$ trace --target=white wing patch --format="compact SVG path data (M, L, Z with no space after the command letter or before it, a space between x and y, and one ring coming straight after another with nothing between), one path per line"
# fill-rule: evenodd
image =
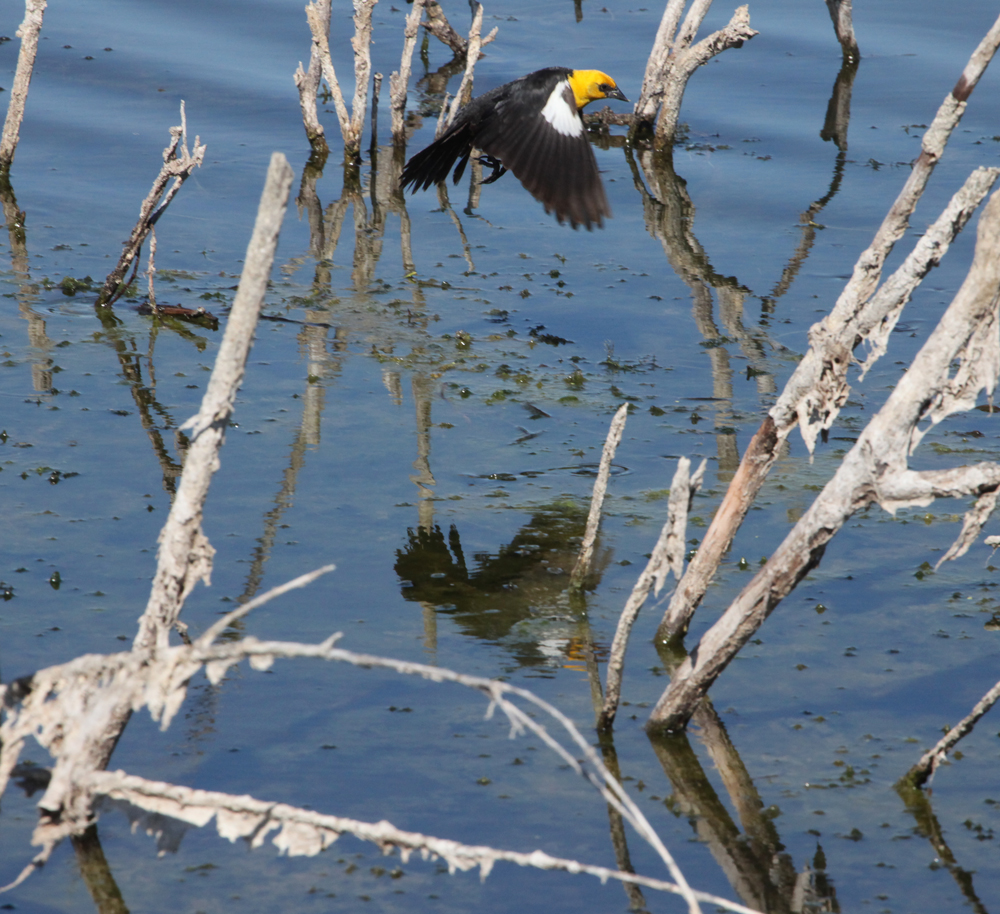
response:
M582 135L584 129L583 124L574 104L570 100L573 95L567 80L561 80L554 88L542 110L542 115L557 132L564 136L577 137Z

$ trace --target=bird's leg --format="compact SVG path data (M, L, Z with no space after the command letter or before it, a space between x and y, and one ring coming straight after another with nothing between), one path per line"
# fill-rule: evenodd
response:
M508 169L498 160L489 154L483 154L478 157L478 161L483 165L492 169L492 174L487 178L483 179L480 183L484 185L493 183L501 177Z

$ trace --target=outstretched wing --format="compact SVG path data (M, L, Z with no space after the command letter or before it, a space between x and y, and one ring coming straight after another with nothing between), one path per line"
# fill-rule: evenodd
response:
M595 222L599 227L611 213L594 156L568 80L562 77L554 86L531 86L526 80L513 84L517 89L496 102L492 115L475 136L475 145L502 162L521 182L525 188L561 221L568 220L574 228L581 224L590 229Z

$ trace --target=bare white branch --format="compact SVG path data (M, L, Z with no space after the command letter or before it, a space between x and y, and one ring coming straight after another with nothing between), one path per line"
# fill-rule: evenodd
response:
M374 823L318 813L292 806L218 792L192 789L116 772L95 772L89 782L94 792L103 798L98 807L103 811L117 809L125 813L135 825L157 838L160 850L173 850L185 826L205 827L214 818L219 835L233 842L244 838L253 848L260 847L272 832L278 832L271 841L280 852L293 856L315 856L345 833L376 844L385 854L397 849L404 864L415 851L424 859L444 859L451 873L479 868L482 878L488 876L496 862L508 862L527 867L593 875L603 882L612 879L674 894L683 894L677 884L549 855L539 849L529 853L502 850L487 846L471 846L451 840L401 830L384 820ZM756 914L753 910L711 894L693 891L697 901L744 914Z
M0 145L0 174L5 174L9 172L15 154L38 46L39 37L48 0L25 0L25 17L16 33L21 40L21 44Z
M424 9L424 0L413 0L412 8L406 19L403 48L399 70L390 74L390 97L392 124L391 125L393 141L398 143L405 140L404 129L404 119L409 81L412 64L412 58L421 19Z
M696 472L690 475L690 459L681 457L672 481L668 509L668 516L647 565L637 581L619 619L608 660L606 693L598 724L601 730L609 728L614 721L620 697L624 658L631 629L650 591L654 588L658 595L669 572L673 572L675 579L680 580L683 573L687 516L695 494L700 488L707 462L703 460Z
M980 498L1000 488L1000 465L989 463L943 471L912 471L907 459L925 431L919 423L933 424L956 411L969 408L982 390L992 395L1000 369L1000 194L995 192L979 220L975 255L969 274L939 323L881 409L864 430L827 485L766 564L707 633L678 670L651 715L649 726L655 729L682 728L714 680L775 607L820 560L826 545L852 514L875 501L890 512L907 505L927 505L934 497L971 495Z
M191 429L192 440L181 481L160 539L157 573L134 645L138 650L165 646L187 596L200 578L209 584L214 550L201 530L202 511L212 477L219 464L218 454L243 376L259 313L262 306L293 175L283 154L273 154L254 229L245 258L245 264L228 323L199 413L182 426Z
M980 700L966 717L948 731L942 739L917 762L904 777L902 781L918 787L928 783L933 777L939 765L946 760L947 754L964 736L971 732L979 719L987 713L1000 697L1000 682L997 682Z
M181 125L170 128L171 141L163 152L163 165L140 209L139 218L115 268L107 277L97 300L98 305L109 305L123 292L127 271L137 256L146 237L186 180L203 162L206 146L200 143L200 137L196 136L193 151L188 151L185 106L183 100L180 107ZM174 183L167 190L171 177Z
M628 403L623 403L616 412L612 420L602 453L598 474L595 482L586 529L579 556L571 576L571 588L578 589L589 571L601 518L601 514L615 452L621 440L628 412Z

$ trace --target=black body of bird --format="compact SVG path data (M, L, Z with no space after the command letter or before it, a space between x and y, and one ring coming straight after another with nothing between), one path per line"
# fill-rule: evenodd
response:
M494 166L494 174L482 183L490 183L510 169L529 192L562 222L567 219L573 227L600 225L611 213L580 111L586 104L604 97L628 101L612 79L601 71L553 67L543 69L491 90L469 102L459 111L452 126L428 147L410 159L403 170L400 185L415 192L445 180L456 161L453 182L460 180L474 147L484 152L483 163Z

